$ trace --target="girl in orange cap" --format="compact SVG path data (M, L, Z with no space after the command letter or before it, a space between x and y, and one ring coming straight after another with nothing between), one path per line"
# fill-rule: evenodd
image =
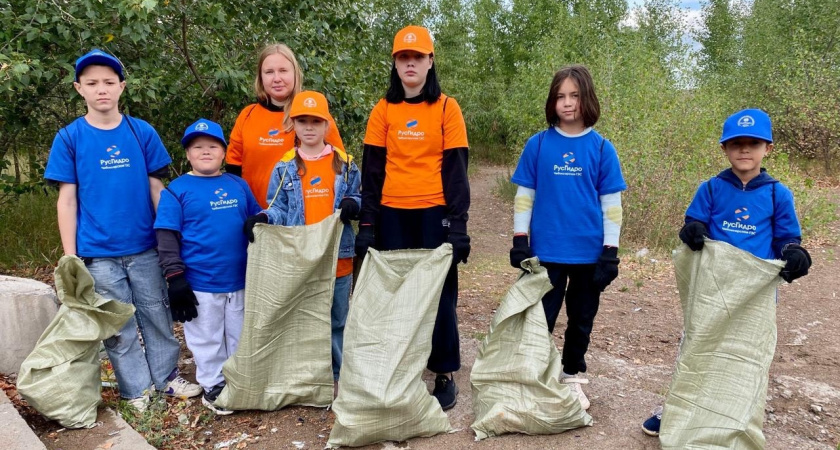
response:
M456 311L458 289L456 263L466 263L471 248L467 228L470 191L467 175L468 145L465 123L458 102L442 93L435 71L433 42L428 29L417 26L407 26L395 35L392 52L393 60L388 91L371 112L364 140L362 183L362 209L356 247L356 255L364 256L370 246L380 250L390 250L414 248L435 248L448 241L453 247L453 263L444 283L432 339L432 349L427 368L437 374L433 393L445 411L456 404L458 390L452 374L460 368L459 338Z

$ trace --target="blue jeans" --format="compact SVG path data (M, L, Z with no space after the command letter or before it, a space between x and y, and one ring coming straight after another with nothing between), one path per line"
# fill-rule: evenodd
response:
M176 367L180 349L179 343L174 337L165 281L158 263L158 254L154 248L138 254L120 257L94 258L86 265L95 282L95 291L106 298L114 299L136 306L135 314L117 334L105 340L104 345L114 369L121 397L128 399L140 397L153 384L160 390L164 390L168 377ZM138 337L138 327L143 338L145 353Z
M341 277L335 279L334 294L331 312L331 320L332 332L331 336L332 346L332 364L334 380L338 380L340 369L342 363L343 337L344 330L349 309L349 300L352 283L352 274Z

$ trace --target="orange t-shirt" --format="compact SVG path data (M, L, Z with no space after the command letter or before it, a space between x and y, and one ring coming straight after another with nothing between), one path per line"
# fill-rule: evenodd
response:
M335 153L313 161L305 161L306 172L301 178L302 191L303 195L304 221L306 225L318 223L334 213L335 197L335 181L336 174L332 166ZM348 276L353 271L352 258L340 258L337 262L336 277Z
M446 204L444 196L441 175L443 152L452 148L468 147L466 127L460 107L455 99L441 94L440 100L431 105L425 102L414 104L407 103L389 104L384 99L380 100L371 112L364 140L365 144L387 148L384 185L382 191L381 205L404 209L417 209Z
M249 186L261 207L267 208L267 192L272 170L285 153L294 147L294 131L285 132L283 129L284 111L272 111L260 104L252 104L243 109L237 119L230 136L226 157L226 163L242 166L242 177ZM325 140L339 149L345 149L338 130L334 121L330 118Z

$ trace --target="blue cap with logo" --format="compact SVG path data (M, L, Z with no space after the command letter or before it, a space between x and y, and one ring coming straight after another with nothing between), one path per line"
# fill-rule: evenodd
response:
M219 140L226 148L227 145L222 128L219 124L209 120L201 118L186 128L184 135L181 141L182 145L186 148L190 141L199 136L207 136Z
M78 82L80 75L85 68L91 65L102 65L107 66L114 70L118 76L120 81L124 81L123 67L120 61L115 57L99 49L94 49L78 58L75 64L75 81Z
M744 109L728 117L724 123L721 137L719 142L722 144L732 139L740 137L748 137L760 139L771 143L773 142L771 121L769 115L765 112L759 109Z

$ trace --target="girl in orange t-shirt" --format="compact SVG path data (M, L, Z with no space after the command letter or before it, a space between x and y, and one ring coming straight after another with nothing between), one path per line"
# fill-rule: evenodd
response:
M245 107L238 116L230 136L226 159L226 171L242 177L248 184L261 207L267 207L267 190L272 169L285 153L294 148L295 142L295 134L292 124L285 111L302 88L303 75L295 56L289 47L284 44L270 44L260 52L254 86L258 102ZM332 116L329 115L326 141L343 150L344 146Z
M342 361L343 333L349 307L349 299L352 279L354 248L354 232L349 220L355 220L360 210L361 197L360 193L361 175L351 156L327 143L325 137L330 129L328 102L321 93L306 90L297 95L291 105L289 116L293 121L297 147L287 152L272 170L268 192L270 199L269 206L261 212L246 219L245 231L250 241L254 241L253 228L257 222L288 226L310 225L322 221L340 208L340 217L344 224L339 247L339 255L331 314L332 330L332 354L334 379L338 381L339 371Z
M453 247L453 263L444 283L432 339L432 349L427 368L437 374L433 393L445 411L455 405L458 391L452 373L460 369L460 354L456 312L457 298L457 262L466 262L470 251L470 241L466 226L470 201L469 183L467 177L468 147L466 128L460 108L455 99L442 94L435 72L433 42L428 30L418 26L408 26L399 31L394 39L390 85L385 97L377 103L370 115L364 140L362 208L355 253L364 256L370 246L380 250L390 250L414 248L435 248L448 241Z

